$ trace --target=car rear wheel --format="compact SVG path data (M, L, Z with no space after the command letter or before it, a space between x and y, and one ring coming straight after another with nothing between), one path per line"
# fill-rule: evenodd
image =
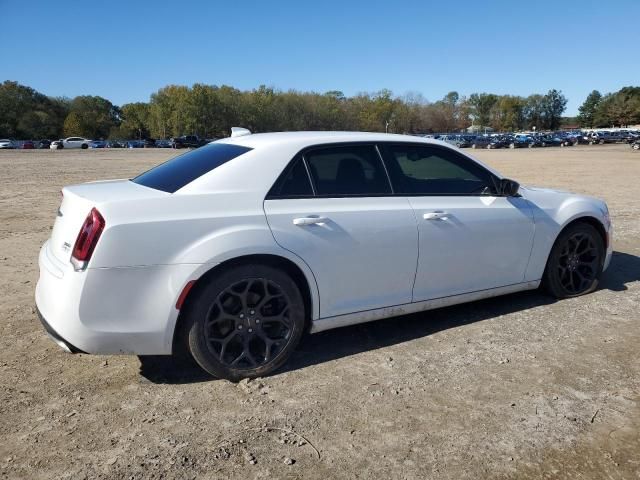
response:
M88 149L88 145L86 144L82 144L81 147L81 149Z
M557 298L568 298L582 295L594 291L597 287L599 278L602 272L605 253L604 242L598 231L592 226L586 223L576 223L561 232L552 249L546 267L543 280L543 284L549 293Z
M270 266L256 265L245 265L232 268L218 275L210 282L194 293L195 297L186 307L186 321L188 349L198 364L206 371L216 377L236 381L268 375L284 364L298 344L305 328L305 310L302 296L295 282L285 273Z

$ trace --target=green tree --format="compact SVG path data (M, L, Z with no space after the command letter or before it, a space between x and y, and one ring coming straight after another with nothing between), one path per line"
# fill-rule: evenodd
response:
M587 97L585 101L579 108L578 122L584 127L592 128L594 125L595 116L599 105L602 100L602 94L597 90L593 90Z
M130 138L134 137L140 139L149 137L150 127L150 106L146 103L139 102L126 104L121 107L121 116L122 122L118 129L114 131L115 125L110 131L110 136L115 134L119 138Z
M559 128L562 121L562 115L566 108L567 100L560 90L551 89L543 98L543 106L544 120L543 124L544 128L551 130L555 130Z
M72 111L67 116L64 122L64 137L77 136L83 136L84 132L81 123L79 115L76 112Z
M470 107L470 113L475 125L481 127L488 126L491 121L491 113L498 100L498 96L494 94L480 93L481 94L475 93L470 95L468 100Z

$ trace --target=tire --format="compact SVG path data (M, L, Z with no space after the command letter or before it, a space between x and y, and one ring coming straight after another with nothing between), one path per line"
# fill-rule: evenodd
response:
M529 143L528 146L528 148L534 148L534 144L533 143Z
M635 144L631 147L635 150L639 150L640 148L640 144Z
M510 149L514 149L516 148L514 143L510 143L509 146Z
M556 240L549 256L543 277L543 286L551 295L559 299L575 297L593 292L597 288L604 264L605 252L604 242L598 231L590 224L579 222L571 225L561 232Z
M473 149L476 149L476 144L475 143L471 145L472 150Z
M599 143L601 145L605 144L605 141L604 140L600 140Z
M88 145L86 144L82 144L81 147L81 149L88 149Z
M211 375L236 382L244 378L253 378L265 376L275 371L284 364L298 344L306 326L306 318L303 298L297 285L287 274L275 268L264 265L243 265L227 269L194 292L195 296L186 305L185 329L188 350L199 365Z

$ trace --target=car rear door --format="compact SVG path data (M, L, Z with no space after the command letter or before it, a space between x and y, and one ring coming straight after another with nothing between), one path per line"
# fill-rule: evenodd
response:
M370 144L320 146L307 150L295 158L274 186L264 203L265 212L276 242L302 259L312 270L318 285L320 301L320 317L325 318L350 313L410 303L416 270L418 253L418 233L413 211L406 198L392 197L389 181L376 147Z
M419 261L413 293L413 301L421 301L495 288L523 282L533 240L534 226L533 217L529 204L524 198L495 195L493 175L480 165L456 151L443 146L433 145L389 144L381 146L396 195L406 195L415 212L419 231Z

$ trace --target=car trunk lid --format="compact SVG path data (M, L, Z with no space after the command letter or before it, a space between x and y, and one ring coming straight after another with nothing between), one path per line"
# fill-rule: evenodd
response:
M63 198L54 224L50 241L50 249L54 256L59 260L65 263L70 261L73 248L79 232L87 216L94 207L100 210L101 206L111 202L129 201L133 202L152 197L166 196L166 193L151 189L134 183L129 180L111 180L68 186L62 189ZM109 218L105 218L107 229L109 225Z

